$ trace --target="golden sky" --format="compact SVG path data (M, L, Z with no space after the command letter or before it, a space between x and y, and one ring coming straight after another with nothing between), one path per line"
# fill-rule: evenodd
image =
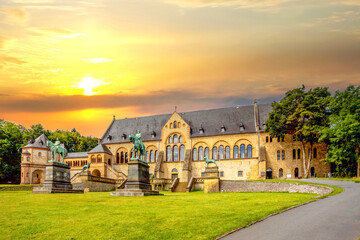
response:
M76 128L81 134L101 137L114 116L121 118L173 112L176 105L179 112L253 103L255 97L261 102L270 102L279 98L288 90L305 84L307 88L326 86L332 91L341 90L350 84L360 85L360 0L156 0L0 0L0 118L27 126L40 123L50 130Z

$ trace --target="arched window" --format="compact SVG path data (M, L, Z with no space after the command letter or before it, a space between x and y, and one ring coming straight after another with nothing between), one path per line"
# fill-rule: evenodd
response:
M95 155L92 155L91 158L91 163L96 163L96 159Z
M173 141L174 143L178 143L178 136L176 133L173 137Z
M213 160L217 160L217 156L218 158L217 154L218 156L217 147L213 147L212 152L212 156Z
M224 147L225 146L221 145L219 147L219 158L220 160L224 159Z
M315 168L313 167L311 167L311 174L310 172L311 177L315 177Z
M297 150L293 149L293 158L295 161L296 157L296 151Z
M176 144L173 148L173 160L174 162L178 162L179 160L179 156L178 147Z
M111 165L111 159L108 159L108 165L112 166Z
M230 147L228 146L226 146L225 151L225 159L230 159Z
M149 151L146 151L146 162L149 162Z
M128 153L126 151L125 156L125 163L128 163Z
M317 158L317 148L314 148L313 151L313 158Z
M199 160L204 160L204 153L202 145L200 148L199 146Z
M209 149L207 146L205 149L205 155L204 153L205 157L211 158L210 157Z
M178 122L174 121L174 128L177 128L177 123Z
M248 145L247 148L247 158L252 158L252 145Z
M119 164L120 162L120 154L118 153L116 153L116 163Z
M298 168L295 168L294 173L295 178L297 178L299 176L299 172Z
M266 136L266 142L269 142L269 138L270 137Z
M124 152L121 152L121 156L120 161L122 163L126 162L123 160L125 160L124 157Z
M280 160L280 150L278 150L277 153L277 160Z
M277 142L280 142L280 139L282 138L278 137L277 140Z
M175 168L173 168L171 172L173 173L177 173L179 171Z
M154 152L152 149L150 152L150 162L154 162Z
M197 159L197 150L195 147L193 150L193 161L196 161Z
M169 146L167 146L166 154L167 156L167 162L171 162L172 152L171 151L171 147Z
M270 137L270 142L272 142L272 137Z
M282 160L285 160L285 152L286 151L282 150Z
M97 161L98 163L102 162L102 158L101 155L97 155Z
M182 145L180 147L180 155L179 153L180 157L180 161L184 161L185 159L185 147L186 146Z
M155 151L155 161L159 160L158 159L158 151Z
M240 158L245 158L245 144L241 144L240 147Z
M282 178L283 176L283 169L281 167L279 170L279 178Z
M300 159L301 157L301 152L299 148L297 151L297 158Z
M40 153L39 151L38 156L41 157L41 152Z
M172 137L170 135L168 142L171 144L173 141L172 142Z
M179 143L182 143L183 139L183 137L181 136L179 136Z
M239 157L239 147L236 145L235 144L233 151L233 157L234 159L238 159Z

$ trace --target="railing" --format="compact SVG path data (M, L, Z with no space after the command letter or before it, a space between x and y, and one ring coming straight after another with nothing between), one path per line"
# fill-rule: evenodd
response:
M78 177L81 172L77 172L70 180L70 182L72 182Z
M116 187L119 189L124 189L125 187L125 185L127 181L127 179L123 179L125 180L117 180L117 184L120 184Z
M176 187L177 186L179 182L179 178L175 178L173 181L173 182L170 188L170 191L173 192L175 191Z
M116 171L118 170L112 169L108 164L107 166L107 170L114 174L116 177L116 178L120 178L125 179L127 178L127 175L122 172Z
M191 192L192 189L194 184L195 184L195 178L193 177L191 177L189 182L188 183L187 187L186 188L186 192Z

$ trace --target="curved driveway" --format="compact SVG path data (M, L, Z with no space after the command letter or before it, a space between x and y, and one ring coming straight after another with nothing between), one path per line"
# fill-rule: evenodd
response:
M301 206L268 218L247 228L235 232L221 239L232 240L238 239L251 240L260 240L264 239L269 240L301 239L334 240L358 240L360 237L360 183L355 183L351 181L337 181L309 179L303 181L333 185L345 189L342 193Z

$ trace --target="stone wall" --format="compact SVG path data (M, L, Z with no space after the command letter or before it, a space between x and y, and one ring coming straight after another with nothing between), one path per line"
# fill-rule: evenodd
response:
M294 193L292 192L307 193L313 193L323 195L333 192L333 188L323 186L306 184L293 183L281 182L271 182L251 181L247 181L225 180L220 180L220 192L287 192Z
M76 178L72 184L74 189L80 190L84 190L86 192L100 192L111 191L115 190L115 187L120 184L120 179L118 182L118 180L100 177L96 177L89 174L87 173L89 172L85 172L83 173L82 173Z

